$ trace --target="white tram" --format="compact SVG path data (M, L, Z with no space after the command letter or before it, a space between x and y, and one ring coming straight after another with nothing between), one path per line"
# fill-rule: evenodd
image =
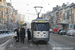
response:
M50 37L48 36L50 36L49 31L50 27L49 22L49 20L43 19L36 19L34 20L33 20L31 24L32 36L32 41L35 42L43 42L47 43L48 42Z

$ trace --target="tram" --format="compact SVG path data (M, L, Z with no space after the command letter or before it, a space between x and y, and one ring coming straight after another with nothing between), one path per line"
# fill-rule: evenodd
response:
M39 43L43 42L47 43L49 40L50 36L49 31L50 27L49 20L45 19L39 19L41 18L33 20L32 21L31 25L32 35L32 42L41 42Z

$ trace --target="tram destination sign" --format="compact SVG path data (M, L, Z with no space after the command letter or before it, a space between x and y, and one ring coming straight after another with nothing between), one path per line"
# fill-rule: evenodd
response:
M38 20L38 22L43 23L47 22L44 20Z

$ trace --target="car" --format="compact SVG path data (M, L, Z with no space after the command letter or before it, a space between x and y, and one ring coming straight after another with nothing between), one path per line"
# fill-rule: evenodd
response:
M61 35L66 35L66 31L64 30L62 30L58 33Z
M60 29L58 28L53 28L53 33L56 34L58 33L56 32Z
M75 30L72 29L67 31L67 37L68 35L71 36L75 36Z
M74 30L73 36L75 36L75 32Z
M57 31L57 34L59 34L61 30L62 30L64 29L60 29Z
M53 33L53 29L51 29L50 28L49 33Z

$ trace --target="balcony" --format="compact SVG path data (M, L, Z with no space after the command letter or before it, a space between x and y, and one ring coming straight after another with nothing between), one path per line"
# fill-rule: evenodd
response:
M65 19L67 20L63 20L63 23L69 24L69 19Z
M56 23L61 25L64 24L69 24L69 19L61 20L60 18L60 22Z

